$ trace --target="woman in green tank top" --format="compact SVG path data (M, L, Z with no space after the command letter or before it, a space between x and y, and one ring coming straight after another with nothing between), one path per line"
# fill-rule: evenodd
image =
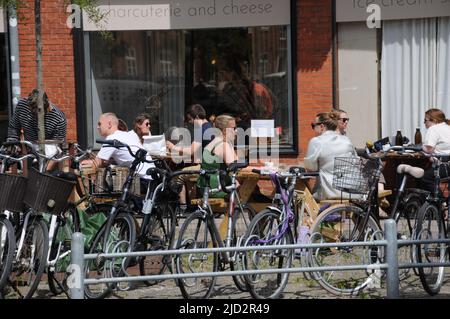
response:
M202 156L201 168L206 170L225 169L230 164L237 160L237 156L234 150L233 143L235 136L236 123L234 117L227 115L220 115L214 120L214 125L218 130L216 137L204 148ZM219 184L219 179L218 175L210 176L210 188L217 188ZM206 186L204 178L200 177L198 180L197 185L201 189ZM226 193L220 192L211 197L224 197Z

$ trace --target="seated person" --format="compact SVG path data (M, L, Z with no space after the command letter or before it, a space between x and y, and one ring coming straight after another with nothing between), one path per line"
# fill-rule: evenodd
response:
M208 134L204 135L208 129L212 128L212 124L206 119L206 110L199 104L195 104L190 106L186 114L186 121L194 126L194 138L190 146L184 147L176 145L169 141L166 142L167 149L173 154L181 154L188 156L193 157L193 165L184 168L184 170L196 170L200 169L201 155L203 150L214 137L208 137ZM187 206L187 200L185 183L189 177L188 175L180 175L173 181L182 186L179 196L179 200L180 204L179 209L182 211L186 210ZM169 140L172 136L168 136Z
M138 139L133 137L129 133L118 129L119 121L117 117L114 113L105 113L100 115L97 126L97 129L100 135L107 140L117 140L130 146L133 152L142 147ZM118 148L102 146L95 159L93 160L84 160L81 164L85 166L105 167L113 163L117 165L130 167L134 159L126 148ZM137 169L137 174L141 179L141 189L146 187L151 177L145 174L149 168L155 165L148 163L141 163ZM151 160L151 159L147 154L147 159Z
M427 111L426 110L424 122L427 129L423 145L423 150L428 153L446 154L450 155L450 120L447 120L445 114L439 109L431 109ZM434 189L434 172L432 167L429 167L425 172L424 176L421 181L421 187L424 189L432 192ZM448 177L450 173L450 169L449 164L443 164L440 168L440 178Z
M150 122L150 115L146 113L140 113L135 119L133 123L133 129L129 131L129 134L138 139L143 146L144 141L143 137L151 135L150 130L151 127Z
M312 125L316 135L309 143L306 155L304 160L305 168L310 171L319 171L319 179L315 186L313 196L318 201L326 199L341 198L341 191L332 187L334 163L335 157L345 157L356 156L355 149L349 138L341 134L338 130L338 124L339 116L336 112L332 111L327 113L321 113L316 116L315 121Z
M234 117L227 115L221 115L215 118L214 127L218 129L217 133L218 135L207 145L203 151L201 166L202 169L210 170L219 169L225 169L230 164L234 162L238 159L236 152L235 152L233 143L236 135L235 128L236 130L236 122ZM210 186L215 189L219 184L219 175L210 176ZM205 181L200 177L196 185L201 188L205 186ZM212 197L225 197L225 192L220 192Z

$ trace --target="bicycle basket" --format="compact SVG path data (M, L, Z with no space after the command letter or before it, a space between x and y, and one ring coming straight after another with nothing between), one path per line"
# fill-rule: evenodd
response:
M121 167L113 167L99 168L97 171L97 175L95 191L96 194L120 193L129 173L129 168L125 167ZM135 195L140 195L140 180L138 176L135 176L131 188L130 192Z
M373 184L378 181L379 175L378 162L371 160L365 160L358 157L336 157L334 163L333 180L332 184L334 188L348 193L359 194L368 194Z
M44 212L48 211L48 203L51 199L55 201L55 205L51 212L58 215L66 206L75 184L75 182L70 181L39 172L33 168L29 170L25 197L24 198L24 203L38 212Z
M4 174L0 174L0 186L1 190L0 195L0 211L7 210L14 212L21 212L24 207L23 202L23 198L25 194L26 188L27 178L23 176L18 175Z

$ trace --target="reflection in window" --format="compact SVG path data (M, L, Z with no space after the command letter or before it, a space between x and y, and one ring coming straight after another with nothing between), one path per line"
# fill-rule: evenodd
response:
M252 119L274 119L277 132L281 132L281 142L286 148L293 149L293 107L290 103L288 60L289 44L287 26L271 26L269 27L253 27L191 30L145 31L126 31L114 32L114 39L111 43L103 40L97 31L89 33L91 70L92 120L94 127L99 114L103 112L114 112L130 126L135 116L142 112L149 112L152 118L151 125L152 134L160 134L172 126L183 126L185 109L191 104L198 103L204 107L209 115L232 114L237 118L238 125L245 129L249 127Z
M134 77L137 76L136 54L135 48L131 47L127 49L127 55L125 56L127 71L127 75L130 76Z
M288 76L288 40L286 42L287 26L272 26L270 27L258 27L214 30L197 30L192 32L193 60L193 72L192 103L198 103L203 105L209 114L217 115L227 113L234 115L238 121L238 126L247 129L250 125L252 119L274 119L277 131L281 133L281 144L287 147L292 147L293 141L292 105L289 105Z

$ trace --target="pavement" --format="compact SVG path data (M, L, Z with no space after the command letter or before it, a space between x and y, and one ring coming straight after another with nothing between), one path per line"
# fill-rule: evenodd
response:
M379 287L367 288L355 296L338 296L331 294L323 289L315 280L307 278L304 274L296 273L290 275L288 284L281 298L284 299L385 299L387 296L387 289L386 284L383 280ZM107 299L183 299L181 293L174 280L165 280L153 286L148 287L141 283L132 283L126 291L116 291ZM415 275L411 270L408 277L400 281L399 296L402 299L450 299L450 271L447 267L444 283L439 294L435 296L429 296L422 288L419 277ZM215 290L210 299L251 300L252 298L249 293L240 291L236 287L231 277L218 277L216 283ZM45 278L41 283L35 296L36 299L68 299L64 294L55 296L50 293ZM299 261L296 261L292 267L300 267ZM123 284L124 288L129 285Z

